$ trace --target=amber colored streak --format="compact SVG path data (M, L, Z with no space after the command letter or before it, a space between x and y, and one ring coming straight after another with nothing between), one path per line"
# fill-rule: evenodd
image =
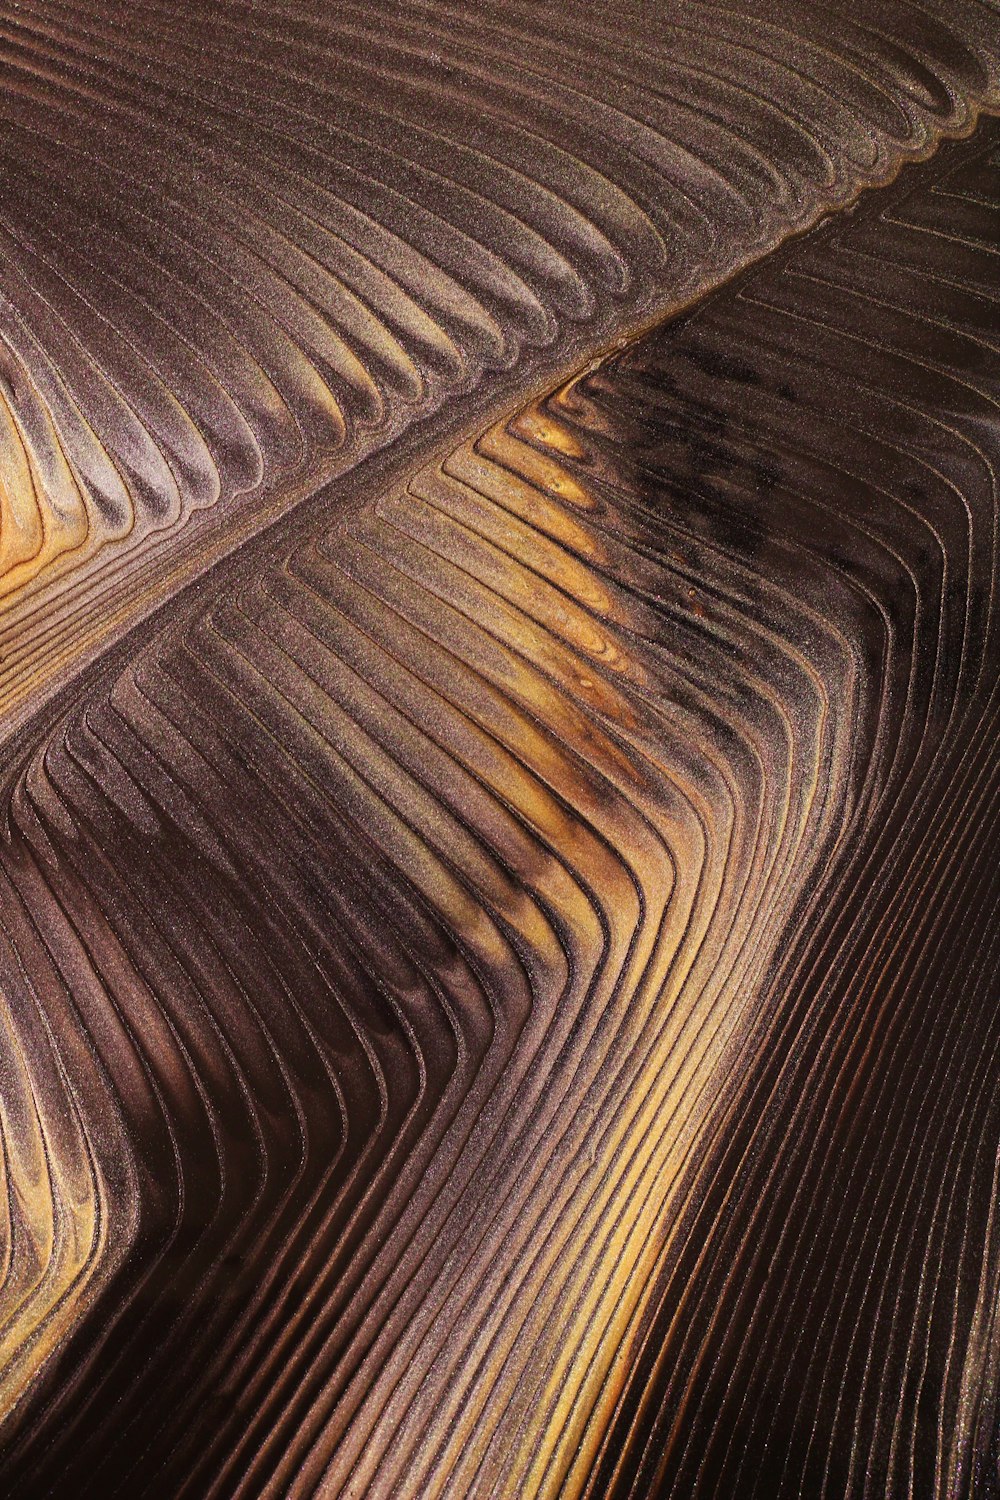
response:
M41 1368L68 1339L128 1252L135 1220L131 1146L118 1129L117 1105L95 1073L85 1030L81 1028L66 986L87 983L73 961L74 938L67 933L59 967L31 910L31 884L5 874L0 882L2 913L0 922L0 1035L4 1047L0 1096L0 1138L3 1192L0 1224L0 1404L8 1417L19 1415L19 1404ZM48 898L43 892L38 906L44 912Z
M894 0L858 20L854 4L785 3L772 18L745 4L618 6L613 22L592 6L524 4L474 8L422 4L269 4L84 3L26 0L0 13L0 259L2 263L0 461L0 710L13 725L75 667L238 539L458 397L482 402L525 389L688 300L950 134L970 129L978 108L996 103L997 16L988 0L921 5Z
M168 833L181 789L162 761L170 742L135 718L146 695L165 713L170 679L197 710L168 714L198 759L257 762L242 849L204 771L194 818L215 824L227 864L252 891L260 855L284 865L267 829L306 815L317 854L330 815L314 799L331 796L481 978L494 1019L478 1035L466 980L451 1000L464 1051L479 1060L456 1107L471 1133L457 1158L444 1148L437 1095L426 1099L427 1157L417 1190L440 1220L434 1247L409 1248L386 1207L370 1204L371 1225L342 1274L358 1279L394 1227L399 1261L371 1271L360 1328L347 1340L336 1237L328 1224L349 1177L310 1229L324 1247L308 1318L246 1317L217 1349L202 1334L184 1358L184 1411L227 1367L239 1423L203 1439L198 1464L247 1465L245 1485L295 1491L343 1482L386 1494L404 1471L413 1494L473 1485L495 1472L518 1491L546 1493L580 1457L583 1429L610 1400L606 1382L654 1261L671 1192L701 1118L717 1057L754 993L789 904L842 812L855 680L845 641L820 621L811 658L737 602L703 605L677 577L659 576L670 598L650 599L625 518L565 465L557 420L535 406L434 466L358 520L314 539L207 611L188 642L153 646L122 682L60 726L57 751L33 772L32 810L57 848L58 914L79 908L83 870L100 948L142 928L119 905L137 903L157 929L132 958L174 1028L194 1025L187 991L198 945L186 903L189 857ZM158 1022L131 1007L137 1045L160 1074L170 1134L190 1141L178 1164L186 1176L204 1110L216 1115L216 1152L236 1150L236 1102L221 1076L183 1082ZM346 1377L405 1287L415 1305L377 1358L380 1373L361 1401ZM229 982L202 958L199 987L236 1065L253 1077L225 1003ZM221 1159L212 1215L200 1204L201 1234L248 1237ZM132 866L123 814L174 874L165 882ZM45 814L53 795L73 807L73 826L93 849L83 864ZM286 908L304 944L336 890ZM401 1112L399 1063L382 1068L389 1118ZM351 883L350 917L365 926L369 894ZM216 1075L217 1055L206 1040L184 1051ZM281 804L277 823L254 787L262 775ZM300 1387L318 1363L324 1383L305 1407ZM112 847L129 872L129 896L107 862ZM777 587L774 614L795 618L795 601ZM354 1419L332 1451L328 1433L350 1409ZM403 927L399 938L416 964L418 932ZM708 619L719 640L696 660ZM101 1425L80 1444L92 1465ZM325 1005L300 993L316 1027ZM344 1127L357 1131L366 1113L357 1102ZM377 1179L391 1136L366 1168ZM730 694L744 696L743 718L724 705ZM184 981L166 949L184 948ZM257 916L242 941L264 941ZM101 979L125 1005L109 965ZM281 1181L272 1146L261 1163ZM116 1407L122 1453L130 1431ZM375 1044L361 1012L360 1045ZM399 1021L401 1046L417 1015ZM323 1339L345 1343L334 1360ZM510 987L523 966L527 990Z

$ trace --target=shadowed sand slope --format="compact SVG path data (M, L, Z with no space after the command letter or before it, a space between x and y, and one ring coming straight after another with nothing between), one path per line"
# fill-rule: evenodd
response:
M989 123L587 372L406 462L372 461L223 562L77 679L9 745L0 849L0 975L9 1037L2 1096L9 1232L6 1487L17 1496L706 1496L987 1495L996 1489L997 1233L997 529L1000 129ZM550 36L523 63L542 72L558 46L577 62L595 20L574 41ZM448 45L486 48L490 28L457 22Z

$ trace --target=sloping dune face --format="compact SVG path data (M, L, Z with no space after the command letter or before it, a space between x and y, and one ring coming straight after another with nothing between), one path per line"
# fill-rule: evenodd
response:
M994 1496L1000 1483L1000 1286L998 476L1000 457L1000 14L991 4L783 5L770 17L733 5L463 7L19 4L0 26L0 812L0 1492L26 1500L565 1496L740 1500Z

